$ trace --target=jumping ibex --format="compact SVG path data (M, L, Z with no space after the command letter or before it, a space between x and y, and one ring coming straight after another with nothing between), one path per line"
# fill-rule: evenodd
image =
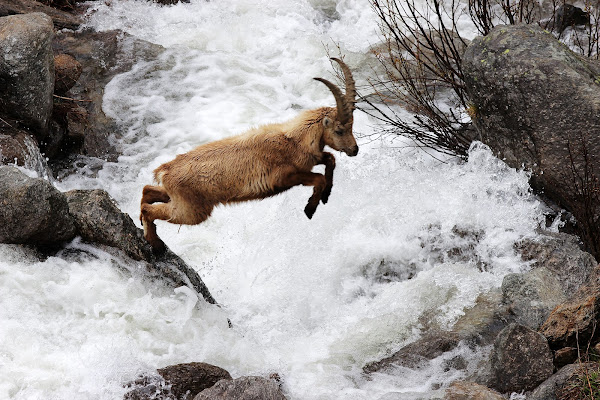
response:
M141 202L141 218L145 237L157 253L165 251L164 243L157 235L154 221L158 219L177 224L196 225L207 219L216 205L266 198L282 192L298 185L313 186L313 192L303 212L311 219L320 201L326 203L331 192L335 158L331 153L323 151L326 145L336 150L345 152L349 156L357 156L358 148L352 132L354 106L356 94L354 81L350 70L344 62L336 58L331 58L341 66L345 80L345 94L334 84L323 78L314 78L327 86L334 95L337 107L324 107L304 112L288 122L267 125L252 129L243 134L202 145L156 168L154 174L158 186L148 185L144 187ZM312 172L313 167L319 164L325 164L324 175Z

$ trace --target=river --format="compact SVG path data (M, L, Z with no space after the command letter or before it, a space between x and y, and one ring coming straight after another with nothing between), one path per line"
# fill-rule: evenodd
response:
M319 206L311 221L302 212L312 189L299 186L270 199L217 208L208 222L192 227L158 223L158 232L170 248L196 269L222 308L208 305L187 288L168 290L128 272L136 265L75 241L69 247L80 251L65 251L42 262L18 247L0 244L0 399L120 399L127 390L122 385L140 375L171 364L204 361L227 369L234 376L280 374L288 399L407 399L440 397L449 383L473 372L486 351L461 346L418 370L400 368L389 374L362 375L362 367L417 339L430 324L448 330L480 294L500 286L504 275L528 268L513 250L516 241L533 236L544 219L544 207L530 192L527 173L509 168L482 145L473 145L468 161L434 158L402 139L377 136L377 122L356 110L354 128L361 150L354 159L336 151L335 184L328 204ZM167 49L157 60L137 64L132 71L115 77L107 87L103 107L106 114L116 119L123 131L113 139L122 153L117 162L107 164L94 178L82 171L56 183L61 190L104 187L137 223L142 186L151 183L153 168L202 143L239 133L250 127L295 117L299 110L335 104L330 92L312 77L334 78L328 55L344 55L363 90L370 71L369 48L380 41L378 24L367 0L196 0L166 8L141 0L108 0L94 3L87 25L99 30L118 29ZM467 369L446 368L444 361L460 354L469 361Z

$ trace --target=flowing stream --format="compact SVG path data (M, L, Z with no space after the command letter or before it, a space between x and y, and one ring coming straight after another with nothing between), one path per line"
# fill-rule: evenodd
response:
M270 199L218 208L207 222L191 227L158 222L158 232L168 246L196 269L222 307L210 306L185 287L170 291L130 273L136 266L75 240L67 250L40 263L29 251L0 244L0 399L120 399L127 390L123 385L137 376L171 364L204 361L227 369L234 376L280 374L286 396L292 400L323 399L387 399L436 398L450 382L472 373L485 352L463 346L417 370L399 368L392 373L363 376L362 367L371 361L379 360L418 338L428 324L448 329L481 294L499 286L505 274L527 269L514 250L515 241L534 236L544 217L544 207L530 192L527 173L508 168L483 145L473 145L468 163L450 159L442 162L400 140L373 139L377 122L356 111L354 127L361 149L357 158L336 152L335 184L328 204L320 205L311 221L302 212L312 189L299 186ZM113 79L105 91L104 112L118 121L124 132L115 140L123 155L91 177L83 170L55 184L62 190L104 187L137 223L142 186L151 183L153 168L202 143L239 133L250 127L293 117L299 110L335 104L330 91L312 77L335 79L328 55L343 54L362 88L370 71L369 48L380 40L376 18L366 0L196 0L166 8L141 0L105 0L94 5L87 24L99 30L118 29L166 48L157 60L137 64L132 70ZM467 369L450 368L444 361L459 354L469 361Z

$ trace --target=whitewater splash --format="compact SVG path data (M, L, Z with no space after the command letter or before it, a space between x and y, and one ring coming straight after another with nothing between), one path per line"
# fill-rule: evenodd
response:
M369 141L375 123L356 111L354 131L363 136L360 154L353 159L339 153L330 202L320 207L311 221L302 212L312 189L299 187L267 200L217 208L209 220L196 227L180 227L158 222L158 233L168 246L196 268L222 308L207 305L186 287L171 291L141 280L134 265L75 241L72 249L42 262L18 247L0 244L0 399L118 399L127 391L122 385L142 373L173 364L202 360L227 369L234 376L280 374L289 399L362 399L432 397L437 389L470 372L444 368L442 359L433 360L427 369L397 371L395 375L375 374L368 380L360 373L366 362L378 360L420 336L424 319L448 329L481 294L499 286L505 274L528 268L514 252L514 242L534 235L543 218L543 206L530 194L527 173L508 168L482 145L472 147L468 162L439 161L398 141ZM312 76L328 77L331 70L326 47L336 56L338 46L362 86L369 71L368 47L378 42L377 24L367 2L355 0L248 0L198 1L164 8L144 1L125 0L95 3L88 24L98 30L119 29L167 48L157 60L136 65L133 70L117 77L107 86L103 110L118 121L124 131L115 139L123 154L116 163L107 163L94 179L74 174L58 184L60 189L104 187L136 222L142 186L151 182L153 168L202 143L234 134L261 123L282 121L296 115L298 110L335 104L330 92ZM446 358L460 352L473 365L481 355L461 346Z

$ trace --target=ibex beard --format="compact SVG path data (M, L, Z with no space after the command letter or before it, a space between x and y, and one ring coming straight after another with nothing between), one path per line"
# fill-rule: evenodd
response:
M341 66L345 82L345 94L337 86L323 78L313 78L323 83L331 90L336 101L336 107L326 107L305 111L288 122L265 125L248 131L240 135L202 145L156 168L153 175L158 185L148 185L143 188L140 219L144 228L144 236L151 245L155 253L163 253L166 248L156 232L155 220L163 220L176 224L196 225L207 219L216 205L261 199L275 195L298 185L313 186L313 192L303 212L311 219L320 201L327 203L333 185L334 157L331 153L324 151L325 146L345 153L349 156L357 156L358 147L352 131L356 90L351 71L343 61L333 58ZM313 167L320 164L325 165L324 175L312 172Z

